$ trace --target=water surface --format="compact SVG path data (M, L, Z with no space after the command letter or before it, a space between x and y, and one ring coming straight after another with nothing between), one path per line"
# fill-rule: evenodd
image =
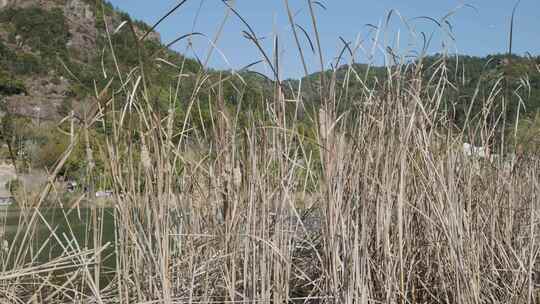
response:
M5 269L9 269L16 259L20 260L16 263L19 265L22 258L26 264L36 264L45 263L61 256L67 252L77 252L81 250L94 248L94 238L102 241L97 243L98 247L109 242L109 247L101 254L102 264L109 272L114 271L115 266L114 247L115 234L114 209L110 208L88 208L72 209L48 208L37 210L22 210L14 206L0 206L0 246L2 251L0 265Z

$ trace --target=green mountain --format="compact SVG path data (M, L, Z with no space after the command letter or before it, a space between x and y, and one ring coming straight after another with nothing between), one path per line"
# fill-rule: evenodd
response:
M520 118L534 118L540 110L540 56L522 56L501 54L478 57L465 55L449 56L444 56L437 54L417 60L411 62L415 68L419 68L424 84L435 86L441 84L429 82L433 79L446 79L445 85L445 94L442 98L442 111L447 111L449 117L458 129L463 127L468 114L470 119L478 116L487 103L492 102L490 111L500 113L503 102L506 115L506 122L509 127L514 123L519 111ZM328 84L335 81L336 95L342 110L346 110L358 103L367 88L375 91L386 83L388 73L401 69L411 69L406 65L398 65L388 68L384 67L370 66L363 64L353 64L340 67L334 70L329 70L322 73L315 73L301 79L305 99L316 102L320 100L319 89L322 76ZM290 80L290 84L293 88L298 86L298 80Z
M128 15L117 10L106 2L87 0L44 1L12 0L3 3L0 13L0 94L4 96L4 106L15 114L49 120L58 120L71 110L80 110L80 106L94 89L94 81L106 82L105 76L114 76L114 64L109 52L103 50L109 46L104 24L106 20L111 33L125 20L130 20ZM138 63L138 51L134 36L128 26L124 26L121 30L111 35L112 44L121 69L126 69ZM188 60L174 52L166 50L160 54L162 58L171 62L183 62L187 71L196 71L198 64L193 60ZM156 51L162 48L158 33L151 32L141 44L149 52ZM148 25L134 21L134 33L139 38L150 29Z
M198 61L184 56L166 47L160 40L160 35L152 31L150 25L134 20L105 1L97 0L0 0L0 114L2 118L0 138L0 158L20 159L17 155L33 155L24 161L32 166L45 167L52 165L66 146L66 136L58 133L57 126L62 119L71 113L81 121L87 111L94 105L97 92L109 85L109 92L114 92L116 110L121 109L130 95L123 84L126 78L142 74L135 69L144 69L145 81L149 88L156 116L165 115L170 108L170 93L178 90L175 114L180 118L176 120L182 123L202 68ZM211 128L212 122L209 99L217 94L220 86L225 106L233 109L242 100L261 100L271 92L272 86L264 76L255 73L239 72L234 74L230 71L216 71L207 69L197 88L199 93L196 97L197 106L190 110L196 119L188 121L192 129ZM98 140L108 129L105 122L96 127L94 139ZM246 103L243 108L258 107L260 103ZM177 88L175 80L182 76L181 86Z

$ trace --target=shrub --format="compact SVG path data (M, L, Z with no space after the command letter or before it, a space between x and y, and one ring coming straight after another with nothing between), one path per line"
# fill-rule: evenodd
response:
M540 152L540 111L534 117L522 119L519 123L517 127L516 140L516 144L522 148L522 152L529 154L538 155Z
M45 72L45 68L42 62L39 58L32 54L28 53L24 53L17 56L16 60L13 64L13 70L15 74L20 74L24 75L33 74L40 74Z
M12 196L14 196L22 189L23 185L22 181L21 181L18 179L12 179L6 183L6 187Z
M39 52L43 58L50 60L55 60L56 56L67 58L67 50L66 45L69 38L69 30L63 13L61 9L55 8L49 11L43 9L39 7L31 7L29 8L9 8L0 13L0 22L9 22L14 28L15 34L22 36L22 43L30 46L35 51Z
M6 71L3 71L0 67L0 96L3 95L5 96L10 95L19 94L27 91L26 90L26 89L23 82L15 78Z
M34 165L40 168L47 168L51 169L53 167L64 152L68 146L68 142L59 136L51 135L47 140L45 144L39 150L37 156L34 160Z

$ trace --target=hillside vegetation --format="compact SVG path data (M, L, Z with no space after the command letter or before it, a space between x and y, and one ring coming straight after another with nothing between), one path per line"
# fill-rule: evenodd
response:
M113 31L124 21L132 20L128 15L115 9L106 2L89 1L85 4L78 1L69 1L63 5L59 4L48 7L34 6L9 6L0 12L0 111L7 114L4 125L18 120L27 121L26 128L31 129L36 120L47 121L39 126L50 131L36 133L18 129L25 135L4 131L4 138L18 150L29 150L28 143L40 143L39 149L33 149L32 161L14 160L29 162L19 167L38 166L52 162L40 160L41 149L47 150L49 142L66 142L54 137L63 137L55 129L58 122L73 112L78 124L88 110L87 106L94 95L96 87L103 87L111 81L111 87L118 91L123 79L114 76L118 70L128 74L130 69L141 62L145 68L145 73L154 86L151 93L157 97L154 109L164 115L169 105L161 98L170 94L171 89L178 90L178 99L185 100L190 98L195 86L194 76L203 68L196 60L187 58L165 47L152 31L144 41L136 41L151 28L143 22L132 21L134 32L127 23L118 32L107 37L104 20L108 20L108 31ZM206 70L212 81L205 82L199 89L198 106L194 109L198 118L188 123L203 132L210 127L209 106L207 95L210 90L215 90L214 84L219 78L224 80L223 95L231 109L242 100L262 99L262 91L272 91L271 86L260 75L243 73L242 81L231 77L231 72ZM179 68L187 77L179 88L170 87L170 79L178 74ZM180 122L185 115L185 106L174 108ZM85 11L77 22L67 17L78 10ZM107 126L94 128L97 133L107 132ZM75 3L79 6L72 9L70 3ZM118 97L128 92L120 90ZM110 52L100 52L107 49L112 45ZM245 102L243 106L248 107L253 104ZM47 134L47 138L40 138L42 134ZM61 156L57 152L52 158ZM121 102L115 107L122 108ZM93 51L87 55L88 49Z

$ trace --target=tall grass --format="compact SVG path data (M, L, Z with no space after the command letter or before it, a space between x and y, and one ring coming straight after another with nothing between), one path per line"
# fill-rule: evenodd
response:
M189 100L179 100L171 93L168 112L156 111L151 81L144 75L143 65L116 76L124 82L122 88L105 87L82 123L72 134L73 143L86 144L89 163L98 152L107 159L106 173L89 170L88 175L110 174L115 193L115 243L103 242L103 210L93 208L85 244L79 244L74 236L56 234L52 226L49 242L62 246L62 254L47 262L38 261L33 241L36 225L44 222L39 206L54 189L52 181L63 163L61 159L39 201L27 202L15 240L1 253L0 300L10 303L532 303L537 301L537 222L540 166L535 158L524 158L509 163L501 159L492 161L467 157L460 151L466 135L453 126L443 110L444 92L451 89L444 58L431 67L424 66L421 56L412 62L401 60L387 67L387 78L371 86L351 65L346 70L345 82L337 82L337 70L314 86L320 88L320 105L307 114L313 125L312 132L299 132L299 114L307 108L300 88L289 89L275 81L274 94L261 100L264 119L255 118L257 114L231 110L223 96L224 78L210 77L205 70L193 76L197 85ZM498 120L490 125L487 117L504 98L499 80L488 99L470 101L483 104L485 117L469 117L467 130L476 130L486 146L497 136ZM193 129L201 93L210 96L212 124L209 130ZM113 126L100 151L90 149L87 129L98 126L102 118ZM114 249L115 269L105 267L106 248ZM262 58L278 72L279 60L265 54ZM183 121L176 121L175 108L184 107L187 114ZM364 88L354 98L348 96L348 87L354 85ZM429 80L423 76L427 67L438 71ZM182 77L171 82L171 92L181 85ZM79 211L75 207L61 209L66 214ZM314 28L318 22L309 0ZM291 25L295 28L293 14L289 14ZM317 49L324 64L317 37Z

